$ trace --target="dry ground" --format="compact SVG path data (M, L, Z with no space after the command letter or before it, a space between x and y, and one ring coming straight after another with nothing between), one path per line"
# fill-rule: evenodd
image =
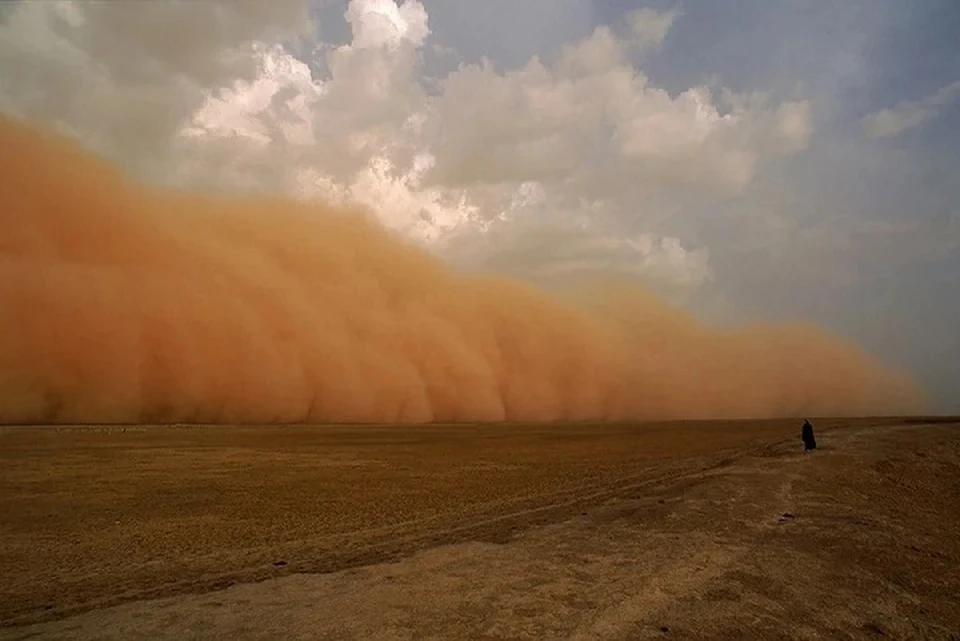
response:
M816 421L822 449L811 456L799 452L799 422L724 422L609 426L247 427L7 429L0 433L0 535L0 638L122 639L264 638L960 638L960 430L955 425L865 421Z

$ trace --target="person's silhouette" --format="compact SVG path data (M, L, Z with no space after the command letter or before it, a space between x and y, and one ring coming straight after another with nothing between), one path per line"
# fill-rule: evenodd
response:
M804 444L804 452L815 450L817 446L812 425L809 421L805 419L802 427L801 438Z

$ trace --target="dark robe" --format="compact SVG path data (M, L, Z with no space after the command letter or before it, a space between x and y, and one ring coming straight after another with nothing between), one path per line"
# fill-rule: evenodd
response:
M809 422L805 420L802 429L801 437L804 444L805 451L815 450L817 446L814 434L813 427Z

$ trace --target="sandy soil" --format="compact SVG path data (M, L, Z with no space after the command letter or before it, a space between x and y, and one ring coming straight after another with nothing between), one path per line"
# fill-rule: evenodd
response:
M2 538L0 543L2 639L367 638L960 638L960 429L955 425L817 421L821 450L809 456L800 453L797 422L703 423L634 426L363 428L145 428L4 430L0 441Z

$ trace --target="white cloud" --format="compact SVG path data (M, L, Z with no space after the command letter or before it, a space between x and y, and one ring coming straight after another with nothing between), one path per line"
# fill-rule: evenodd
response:
M649 286L667 293L682 293L694 291L715 278L709 264L709 251L705 248L692 249L685 247L679 238L648 233L625 235L595 228L586 220L571 220L564 223L528 217L513 219L507 214L489 223L479 236L451 237L445 249L457 264L470 268L494 269L545 285L552 285L590 277L642 280ZM514 203L514 213L523 206Z
M251 0L213 0L206 2L179 0L168 2L20 2L11 6L0 27L0 109L51 123L152 178L161 178L170 168L165 156L183 123L204 104L209 91L238 80L252 81L258 73L256 48L259 41L298 37L311 27L305 0L280 0L268 3Z
M603 26L583 41L566 47L557 63L549 66L535 57L523 68L500 74L488 63L465 66L445 79L441 93L430 105L435 137L428 141L438 161L429 179L441 184L464 186L488 183L519 183L530 180L576 182L588 189L632 196L637 189L654 189L678 185L737 191L751 181L759 157L765 153L788 153L804 148L810 133L810 109L805 103L785 103L772 111L757 99L722 113L706 88L694 87L675 97L651 85L645 75L625 62L624 43ZM609 183L612 175L603 164L615 164L619 183Z
M736 195L750 184L763 158L800 151L807 145L813 127L809 102L772 103L766 96L743 96L695 86L672 96L629 63L629 50L660 45L679 13L631 12L625 27L599 27L588 37L565 47L555 62L533 58L520 68L498 72L490 62L462 66L428 86L419 66L431 32L425 7L416 0L352 0L344 14L353 34L347 45L314 47L327 74L317 78L312 60L296 58L282 43L311 29L304 0L223 2L21 3L0 28L0 102L5 111L29 114L67 129L152 180L216 189L279 189L302 196L359 202L374 208L388 225L444 253L527 276L606 271L690 290L712 279L707 248L689 249L683 238L664 230L644 229L644 218L655 216L655 196L674 188Z
M409 0L398 6L393 0L355 0L349 4L345 17L352 27L353 35L352 47L359 49L386 47L392 49L399 47L405 40L416 46L421 46L429 33L427 14L422 4L415 0Z
M649 8L642 8L630 12L627 16L627 21L630 31L629 40L633 45L642 50L653 49L661 45L679 15L677 8L665 11L659 11Z
M805 149L813 132L812 107L810 101L798 101L781 104L776 113L776 123L774 131L782 152L786 153L798 151Z
M903 102L892 108L886 108L870 114L864 117L861 122L865 135L873 139L897 136L903 132L920 126L937 118L942 108L951 104L960 97L960 79L947 85L935 92L917 101Z

